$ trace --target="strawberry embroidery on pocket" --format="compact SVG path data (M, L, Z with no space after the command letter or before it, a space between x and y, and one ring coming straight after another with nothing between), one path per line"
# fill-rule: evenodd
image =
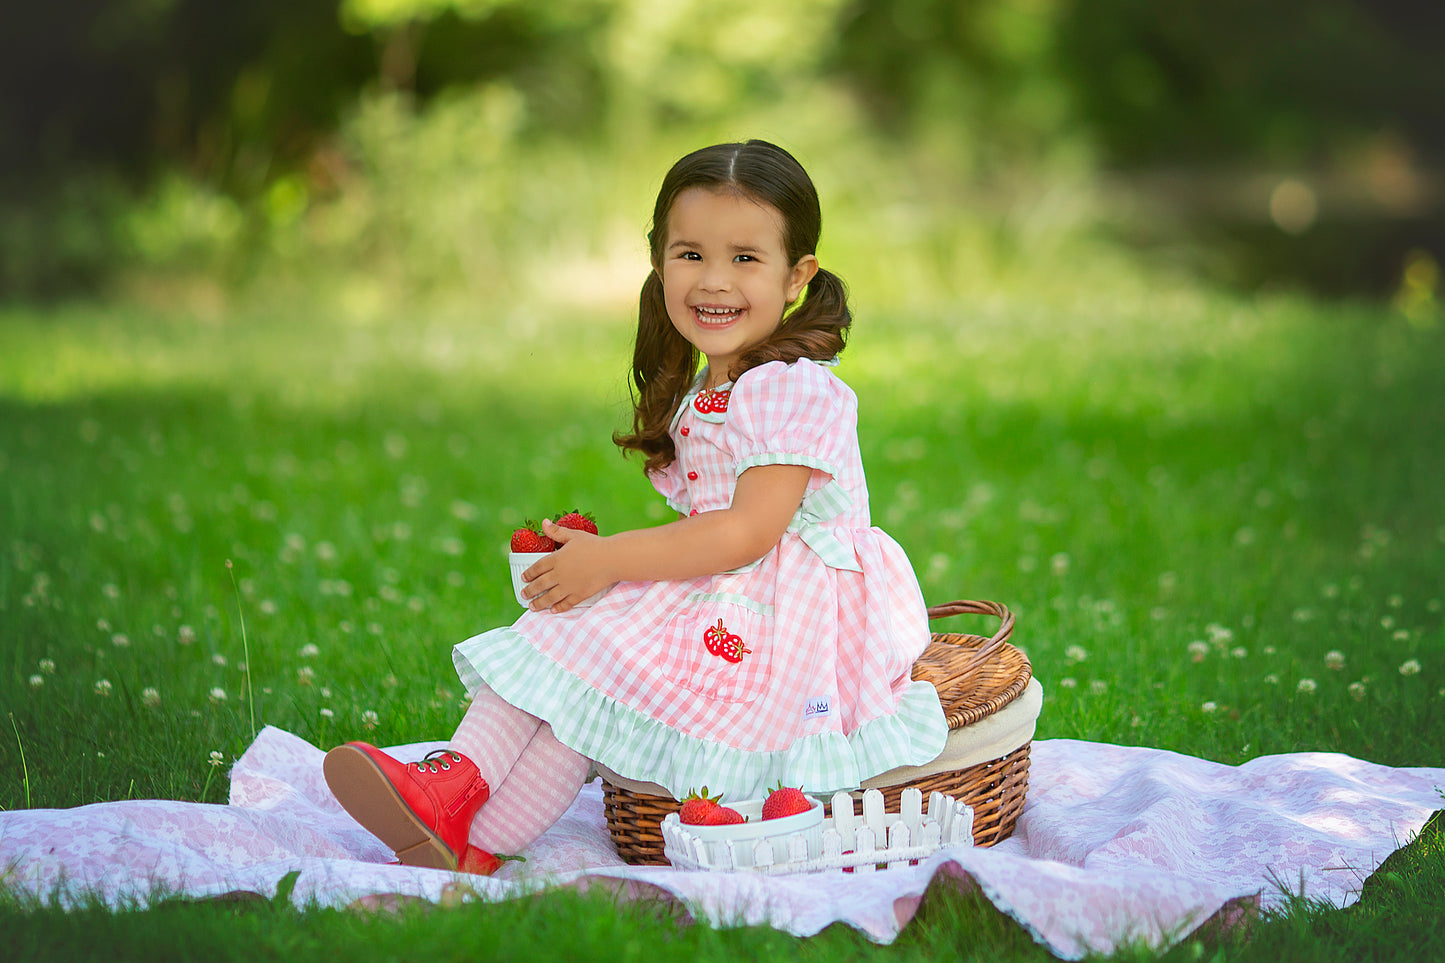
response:
M744 655L752 651L745 646L741 637L735 634L729 633L720 618L715 626L711 626L704 631L703 638L708 652L723 659L727 662L736 664L741 662Z
M699 391L693 402L693 407L700 413L723 413L727 411L730 394L730 390L703 389Z

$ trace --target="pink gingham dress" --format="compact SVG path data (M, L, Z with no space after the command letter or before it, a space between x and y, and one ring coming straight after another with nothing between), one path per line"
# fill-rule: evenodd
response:
M514 625L486 632L454 647L454 663L469 692L487 685L509 702L549 722L561 742L625 777L662 784L678 798L703 784L734 799L758 797L780 780L818 794L857 787L862 780L893 767L928 763L942 751L948 730L933 686L910 680L911 665L931 639L915 573L899 544L872 525L856 432L856 395L821 363L765 363L714 392L696 390L685 398L670 428L678 458L651 479L672 508L684 515L728 508L739 476L750 467L774 464L806 465L813 470L802 504L779 543L760 560L735 571L685 580L616 583L593 605L560 614L526 612Z

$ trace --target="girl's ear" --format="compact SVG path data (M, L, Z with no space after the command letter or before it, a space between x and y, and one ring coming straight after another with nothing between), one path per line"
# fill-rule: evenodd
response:
M795 301L817 273L819 269L819 263L815 255L804 255L793 267L790 274L786 300L790 304Z

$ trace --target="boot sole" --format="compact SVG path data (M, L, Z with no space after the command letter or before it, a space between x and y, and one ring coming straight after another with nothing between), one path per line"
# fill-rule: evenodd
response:
M409 807L389 780L367 754L353 747L344 745L328 751L323 764L324 777L334 796L354 819L391 849L403 865L457 870L457 856Z

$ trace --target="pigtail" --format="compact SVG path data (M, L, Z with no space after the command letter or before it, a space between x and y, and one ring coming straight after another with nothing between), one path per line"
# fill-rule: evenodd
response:
M675 460L677 450L669 432L673 415L690 386L698 365L699 353L673 326L666 312L662 282L655 271L649 273L639 297L639 322L631 374L631 392L634 408L632 434L614 433L613 440L624 452L638 451L644 456L644 472L651 472L664 468Z
M777 360L790 364L804 358L828 362L844 349L851 322L851 313L848 307L846 287L841 278L820 268L809 284L804 298L772 335L742 354L729 372L729 378L735 380L745 372L762 364Z

